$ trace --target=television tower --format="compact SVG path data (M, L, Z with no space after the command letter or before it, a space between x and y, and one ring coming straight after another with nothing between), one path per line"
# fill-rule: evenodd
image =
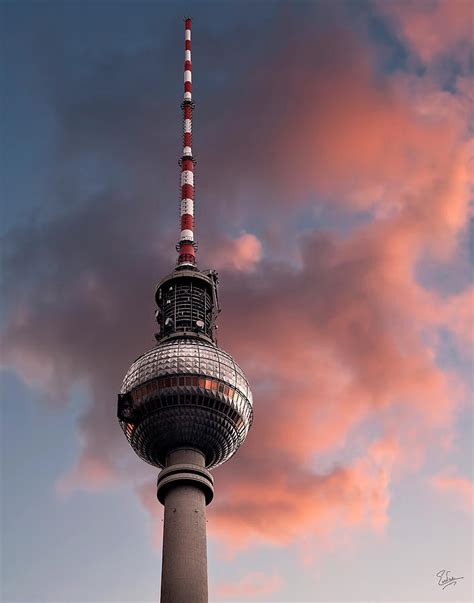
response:
M242 370L230 355L217 346L215 334L216 320L219 310L217 273L213 270L198 270L195 258L197 246L194 240L194 171L196 163L192 151L192 116L194 105L192 98L191 19L185 19L185 47L183 117L183 153L179 163L181 170L180 239L177 245L178 259L175 270L159 282L155 296L157 308L155 315L160 330L155 334L156 345L133 362L126 374L118 398L118 416L120 424L130 444L138 456L155 467L161 468L157 483L157 498L164 506L164 521L161 594L161 603L204 603L208 601L206 528L205 506L210 503L214 495L213 480L210 470L227 461L244 441L252 423L252 396L248 382Z

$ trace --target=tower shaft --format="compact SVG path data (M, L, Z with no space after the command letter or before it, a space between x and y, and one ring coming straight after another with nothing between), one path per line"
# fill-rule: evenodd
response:
M183 448L174 451L168 455L166 468L160 473L158 480L158 496L164 505L164 523L161 590L161 603L208 603L208 596L206 525L206 506L213 494L211 474L205 469L205 459L203 454L195 449Z

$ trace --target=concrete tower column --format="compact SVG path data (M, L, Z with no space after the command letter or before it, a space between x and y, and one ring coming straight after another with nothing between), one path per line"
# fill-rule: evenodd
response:
M213 498L213 478L205 468L204 454L194 448L179 448L168 454L165 469L159 474L157 486L157 496L165 507L164 516L161 594L161 603L208 603L206 521L205 507Z

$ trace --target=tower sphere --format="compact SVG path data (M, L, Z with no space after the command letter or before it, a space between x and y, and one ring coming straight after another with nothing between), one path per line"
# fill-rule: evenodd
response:
M216 467L230 458L245 439L252 421L252 396L248 382L242 370L229 354L203 336L190 336L173 337L157 345L134 361L125 376L120 393L123 400L130 400L122 409L121 426L135 452L144 460L157 467L165 467L167 453L174 449L182 447L193 447L203 452L207 468Z

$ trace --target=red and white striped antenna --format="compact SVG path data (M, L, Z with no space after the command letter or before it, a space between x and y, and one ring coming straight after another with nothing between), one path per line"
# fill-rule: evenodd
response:
M181 169L181 202L180 206L181 236L177 245L178 257L178 266L195 265L195 254L197 246L194 240L193 228L194 224L194 171L195 161L192 154L192 113L194 106L192 99L192 75L191 52L191 20L188 16L185 20L185 51L184 74L184 97L181 106L183 113L183 154L179 162Z

